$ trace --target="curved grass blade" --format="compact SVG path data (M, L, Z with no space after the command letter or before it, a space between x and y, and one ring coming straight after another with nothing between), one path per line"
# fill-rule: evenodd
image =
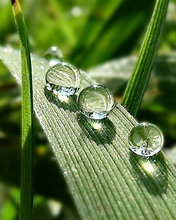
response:
M125 1L117 0L119 1L111 1L113 0L105 2L103 1L98 1L89 18L87 24L85 24L82 34L79 39L79 43L72 52L71 59L73 61L83 68L90 68L98 63L102 63L107 60L116 55L124 54L129 53L134 46L137 40L143 31L143 28L147 22L151 10L152 2L145 2L145 1L141 4L137 4L129 0ZM98 15L101 7L101 15Z
M127 86L124 96L122 104L127 108L130 113L134 116L136 115L140 105L149 80L158 47L159 41L166 15L168 3L170 1L166 0L156 0L155 6L151 20L148 27L147 33L146 33L144 41L142 45L137 63L131 78Z
M37 116L44 130L54 152L62 173L68 185L82 219L92 220L96 219L117 220L132 219L151 220L174 219L176 215L176 196L175 192L176 184L176 175L175 168L170 164L162 153L149 159L144 159L129 152L128 137L131 128L137 124L134 118L119 104L113 109L107 120L101 121L102 129L97 130L92 127L93 121L88 120L79 114L79 110L75 102L75 96L66 103L61 102L51 95L44 92L45 84L45 74L50 65L43 59L33 56L32 60L33 66L34 108ZM20 77L17 56L15 52L9 50L5 53L3 48L0 48L1 57L19 83ZM86 86L92 82L83 75L82 87Z
M84 45L85 43L85 47L86 49L92 46L92 44L103 28L105 22L106 23L107 23L111 17L120 6L121 5L123 1L121 0L113 1L111 0L107 2L103 2L102 4L102 1L98 0L95 4L94 9L93 7L92 12L89 16L87 20L87 24L85 24L85 28L79 40L78 39L78 43L75 48L78 48ZM104 12L101 16L96 14L99 9L102 8L100 9L105 11ZM86 38L86 43L85 41Z
M22 93L22 153L21 176L21 187L20 210L20 220L32 220L33 200L33 103L32 80L32 74L30 54L28 40L27 32L24 19L21 10L18 0L12 0L13 10L17 28L19 33L21 49L21 59Z

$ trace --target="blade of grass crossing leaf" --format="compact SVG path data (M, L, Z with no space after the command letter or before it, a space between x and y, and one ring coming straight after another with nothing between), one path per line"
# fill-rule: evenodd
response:
M169 0L157 0L155 6L151 20L149 24L147 32L140 51L139 58L131 78L128 84L124 95L123 102L122 104L127 108L130 113L134 116L136 115L142 100L145 91L148 83L151 72L158 47L159 41L166 15Z
M13 11L17 27L19 34L21 46L21 59L22 81L22 162L21 167L22 165L21 172L21 188L20 211L20 220L32 220L33 198L33 105L32 82L31 63L30 54L28 40L27 32L24 19L21 10L18 0L12 0Z

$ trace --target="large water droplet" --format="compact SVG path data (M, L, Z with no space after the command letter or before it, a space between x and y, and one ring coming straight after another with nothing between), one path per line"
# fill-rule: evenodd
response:
M82 90L78 98L78 104L81 111L86 117L94 119L103 119L107 117L107 116L114 106L114 99L111 92L105 87L100 85L93 85Z
M46 88L50 91L59 96L69 96L74 94L78 91L80 84L80 74L77 68L72 65L68 63L64 62L61 63L54 66L50 67L46 74Z
M50 47L45 53L45 57L48 61L50 66L53 66L57 64L62 62L63 57L63 53L62 52L58 47L54 46Z
M159 128L156 126L152 124L148 123L140 123L131 130L129 137L130 149L136 154L145 157L149 157L154 155L160 151L162 149L164 140L163 135Z

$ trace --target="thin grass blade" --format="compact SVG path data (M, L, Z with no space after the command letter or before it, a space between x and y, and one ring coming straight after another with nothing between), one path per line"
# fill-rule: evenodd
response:
M148 27L146 35L141 48L138 60L131 78L128 84L124 95L122 104L127 108L130 113L134 116L136 115L142 101L143 96L147 86L151 73L151 72L156 55L158 47L160 37L162 32L163 26L165 19L169 0L156 0L155 6L151 20Z
M20 211L20 220L32 220L33 200L33 103L32 80L32 72L30 54L26 27L23 15L18 0L12 0L12 5L17 28L19 33L21 48L21 60L22 94L22 162L21 167L22 165L21 172L21 190Z

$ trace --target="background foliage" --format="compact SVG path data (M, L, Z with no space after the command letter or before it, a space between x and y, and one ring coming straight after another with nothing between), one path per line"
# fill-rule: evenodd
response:
M48 0L44 1L40 0L30 0L26 1L22 1L23 10L26 18L30 40L31 50L36 53L42 56L48 47L55 45L62 49L66 61L70 61L78 67L85 69L93 68L94 66L122 56L133 55L137 54L153 8L153 1L129 0L125 1L121 0L116 1L112 0L108 1L104 0L74 0L64 1ZM1 194L0 207L3 219L15 219L18 215L19 174L20 146L20 108L21 104L20 95L20 89L5 67L1 63L0 68L0 116L1 120L0 129L0 179L1 183L0 188ZM152 122L158 124L163 131L166 138L165 145L167 152L173 156L174 147L171 154L168 150L175 145L176 139L176 106L174 98L175 90L175 56L174 52L176 48L176 1L170 1L169 11L167 17L165 30L160 47L160 54L170 54L170 59L161 58L155 68L156 73L152 78L151 83L147 92L140 111L138 115L138 119ZM43 210L48 210L48 216L53 219L51 216L53 204L58 208L58 219L66 219L77 218L77 214L62 176L60 175L52 153L48 147L45 137L38 124L36 122L36 135L35 139L36 143L36 170L36 178L35 189L37 194L35 207L36 211L36 220ZM1 45L11 44L13 47L18 48L18 38L12 16L11 6L8 0L2 0L0 4L0 41ZM120 102L127 81L129 77L126 77L127 71L122 71L123 74L117 73L117 79L124 83L118 85L114 91L116 95L116 99ZM132 69L133 65L129 62L128 66ZM51 181L54 175L55 180L53 184ZM58 191L57 186L62 189ZM107 85L111 88L111 83Z

